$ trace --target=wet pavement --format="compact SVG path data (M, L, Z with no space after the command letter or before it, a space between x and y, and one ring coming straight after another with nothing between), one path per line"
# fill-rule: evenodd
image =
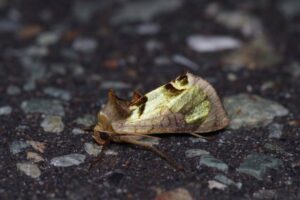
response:
M36 0L20 1L0 0L0 108L0 199L158 199L300 199L300 141L300 101L300 45L300 3L296 0L258 1L222 1L218 2L190 0L153 0L131 1L127 0L87 1L40 1ZM93 141L90 134L81 129L95 124L97 112L106 101L108 90L113 87L122 98L129 98L134 90L145 93L173 79L185 71L189 71L208 80L217 90L231 119L229 128L214 133L206 134L207 138L196 138L182 134L167 136L162 135L159 140L153 141L159 149L169 154L185 167L186 172L178 172L152 153L127 144L111 144L103 159L89 170L91 164L103 149Z

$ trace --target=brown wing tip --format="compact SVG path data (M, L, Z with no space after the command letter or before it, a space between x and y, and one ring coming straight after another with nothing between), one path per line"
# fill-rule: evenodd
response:
M133 104L143 97L143 96L139 91L135 90L134 89L130 103L131 104Z
M199 132L207 132L220 130L225 128L229 125L230 121L230 120L225 110L221 100L213 86L207 81L200 77L188 72L186 75L188 77L189 83L190 84L194 85L198 85L204 92L208 97L209 100L212 105L211 110L207 119L198 129Z
M225 111L225 115L223 119L222 118L222 122L220 126L220 129L223 129L227 127L227 125L228 127L230 123L230 119L227 114L225 110L223 111Z

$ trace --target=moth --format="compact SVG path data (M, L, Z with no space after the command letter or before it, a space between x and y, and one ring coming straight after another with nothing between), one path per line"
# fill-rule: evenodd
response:
M152 145L143 141L144 138L151 137L158 134L167 134L186 133L195 136L200 136L198 134L216 131L225 128L229 123L229 119L219 98L214 88L206 81L200 77L190 73L186 73L179 76L170 82L155 89L144 95L138 92L134 92L131 100L125 100L118 97L113 90L109 91L107 104L103 106L97 116L98 120L93 129L93 137L97 143L106 147L110 142L127 143L143 147L156 153L162 158L178 169L183 169L179 165Z

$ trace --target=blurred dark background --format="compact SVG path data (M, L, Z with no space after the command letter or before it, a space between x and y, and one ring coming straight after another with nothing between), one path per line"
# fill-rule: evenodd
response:
M222 1L194 0L73 0L0 0L0 148L0 199L155 199L173 199L159 196L163 191L173 190L176 196L183 195L183 199L193 198L198 199L299 199L299 146L300 42L300 0ZM153 154L123 145L111 144L111 155L107 155L96 170L88 171L89 164L100 151L89 134L82 132L80 128L94 124L96 115L105 101L108 90L113 87L122 98L129 98L135 89L145 93L169 81L185 71L189 71L206 79L215 87L222 99L234 97L240 94L256 95L274 102L264 102L258 110L262 112L272 105L268 114L257 112L249 118L258 121L254 128L246 124L217 133L215 141L194 140L187 136L163 137L158 146L189 168L189 172L182 174L175 171ZM266 175L264 166L257 170L256 178L237 172L244 158L254 152L280 159L278 170L273 169ZM199 157L186 157L190 149L203 149L228 164L229 168L226 172L214 167L203 167ZM63 167L65 160L58 164L52 164L57 156L73 154L70 167ZM225 106L229 114L244 101L240 100L230 108ZM279 126L281 131L277 139L271 137L268 132L277 131ZM221 174L234 181L230 182L214 178ZM224 187L217 185L210 180L219 180ZM246 103L254 99L243 96ZM268 160L264 156L255 159ZM241 182L242 187L234 185Z

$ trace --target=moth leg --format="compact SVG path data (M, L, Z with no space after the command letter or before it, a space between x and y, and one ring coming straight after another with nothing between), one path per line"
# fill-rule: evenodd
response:
M127 139L122 139L122 142L124 142L138 146L144 148L146 150L151 151L158 155L161 158L167 162L177 170L180 171L185 171L183 167L180 165L174 160L156 148L148 144L143 143L145 142L140 142L136 140L125 138Z
M105 152L110 143L110 139L109 139L107 140L106 140L102 146L102 149L100 153L96 158L96 159L92 161L88 169L91 170L95 165L96 164L101 161L102 157L103 158L105 154ZM96 139L95 139L97 143L98 143Z
M196 133L190 132L189 134L195 137L199 138L203 138L203 136L200 136L200 135Z
M213 140L217 138L214 136L206 136L200 135L194 132L190 132L189 134L198 138L200 138L208 140Z

